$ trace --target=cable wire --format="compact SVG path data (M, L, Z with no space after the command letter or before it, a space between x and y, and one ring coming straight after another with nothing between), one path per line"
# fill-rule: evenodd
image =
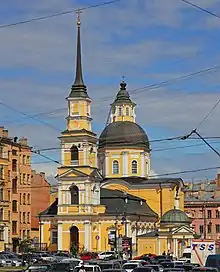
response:
M185 0L179 0L199 10L204 12L217 18L220 19L220 16L210 11L195 4L189 1Z
M44 16L42 16L26 20L20 21L13 23L6 24L2 25L0 25L0 29L24 24L33 22L47 19L64 15L77 12L78 10L80 11L87 10L93 8L95 8L107 5L114 3L120 2L122 0L111 0L113 1L109 1L98 4L92 5L82 8L77 9L73 9L66 11L52 14Z

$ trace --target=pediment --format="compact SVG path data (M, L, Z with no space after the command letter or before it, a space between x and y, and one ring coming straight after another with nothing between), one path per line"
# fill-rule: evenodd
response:
M57 176L58 179L75 178L78 177L87 177L89 176L84 173L80 171L75 169L74 167L73 169L69 169L65 172Z
M182 233L189 234L194 234L194 232L190 227L186 226L182 226L180 227L179 227L172 232L172 234L180 234L178 233L184 234Z

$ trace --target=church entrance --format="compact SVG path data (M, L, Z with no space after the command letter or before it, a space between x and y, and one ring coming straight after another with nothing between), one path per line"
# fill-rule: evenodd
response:
M79 231L77 227L76 226L72 226L70 229L70 245L71 249L73 247L78 247L79 245Z

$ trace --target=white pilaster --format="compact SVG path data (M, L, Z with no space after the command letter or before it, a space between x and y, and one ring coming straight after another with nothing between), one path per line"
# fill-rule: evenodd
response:
M140 171L141 177L145 177L145 153L143 152L142 151L140 155L141 157L141 166L140 169L141 167Z
M128 152L122 152L122 161L123 167L122 176L124 177L128 176Z
M84 239L85 241L85 250L87 250L88 252L89 248L90 239L89 235L90 237L89 232L89 227L90 221L86 220L88 221L84 221L85 235Z
M58 222L58 236L57 234L58 240L58 251L62 251L62 237L63 239L62 232L62 223Z
M59 186L58 189L58 205L59 205L63 204L62 199L62 195L61 186Z
M109 155L106 151L105 156L105 171L104 176L108 176L109 174Z
M83 185L85 186L85 204L89 204L89 194L88 196L89 192L88 189L88 184Z
M4 229L4 243L7 244L10 242L7 240L9 240L8 237L8 226L5 226Z
M64 165L65 164L64 159L64 151L65 153L64 147L65 149L64 144L61 143L60 145L61 151L61 164Z
M87 148L86 144L83 144L83 153L84 161L84 165L87 165Z
M158 251L157 255L161 255L161 251L160 238L158 236Z
M44 223L40 222L40 230L41 228L40 235L41 235L40 239L41 243L44 243Z

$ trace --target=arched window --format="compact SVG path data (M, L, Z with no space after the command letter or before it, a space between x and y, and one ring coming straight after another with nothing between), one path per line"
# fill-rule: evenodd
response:
M126 116L129 116L129 109L130 108L126 107Z
M134 160L132 162L132 174L137 174L137 162L138 161Z
M74 144L71 148L71 164L74 165L78 165L79 156L78 151L78 149Z
M122 108L120 106L118 110L119 112L119 116L122 116Z
M78 187L74 185L75 186L71 186L70 188L71 200L71 204L74 205L79 204L79 191Z
M119 174L119 162L116 160L114 160L113 163L113 169L112 170L113 174Z

